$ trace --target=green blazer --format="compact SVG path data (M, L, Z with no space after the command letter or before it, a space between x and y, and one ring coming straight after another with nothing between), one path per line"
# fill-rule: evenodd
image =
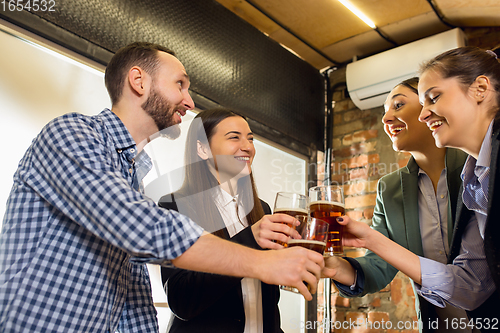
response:
M419 168L412 156L406 166L381 178L378 184L376 204L372 221L372 228L382 233L387 237L418 255L423 257L423 250L419 224L418 203L418 174ZM390 283L398 271L370 250L364 256L356 259L364 274L364 288L359 296L379 291ZM467 155L461 151L447 148L445 163L447 172L448 197L449 201L448 228L449 244L452 244L452 234L461 181L460 174ZM424 327L427 327L427 320L436 318L432 305L416 294L416 306L418 318L424 321Z

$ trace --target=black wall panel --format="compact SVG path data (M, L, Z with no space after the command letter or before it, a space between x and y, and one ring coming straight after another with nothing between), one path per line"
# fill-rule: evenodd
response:
M225 107L232 108L251 119L256 133L303 153L315 145L320 150L323 146L324 118L324 81L318 71L292 54L213 0L55 0L54 11L22 12L0 11L0 17L41 35L102 63L106 64L113 52L123 46L135 41L148 41L162 44L174 50L191 77L191 90L204 98L195 100L209 100Z

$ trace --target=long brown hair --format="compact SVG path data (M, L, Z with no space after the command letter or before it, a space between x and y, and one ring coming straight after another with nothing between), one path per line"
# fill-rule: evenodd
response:
M225 225L221 218L212 196L208 195L207 190L214 189L220 190L218 181L209 170L208 164L214 161L204 160L198 156L197 143L199 141L203 144L209 145L218 124L225 119L231 117L242 117L229 109L217 108L203 111L198 114L193 121L188 131L187 138L185 156L185 177L184 182L181 188L177 193L184 197L190 196L189 205L192 208L187 212L181 212L188 216L207 230L220 237L224 237L223 229ZM252 207L246 218L249 226L254 224L262 218L264 214L257 192L252 173L247 177L243 177L238 180L237 190L238 198L247 212ZM203 193L207 193L206 195L199 195Z

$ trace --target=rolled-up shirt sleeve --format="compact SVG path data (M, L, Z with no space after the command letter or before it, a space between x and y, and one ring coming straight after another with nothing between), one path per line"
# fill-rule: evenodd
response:
M415 284L416 290L420 295L431 303L439 307L445 307L446 303L468 310L473 310L483 303L495 290L495 286L488 268L484 251L483 240L480 235L477 220L474 215L469 222L463 235L460 252L453 262L453 264L446 265L426 258L420 257L422 285Z

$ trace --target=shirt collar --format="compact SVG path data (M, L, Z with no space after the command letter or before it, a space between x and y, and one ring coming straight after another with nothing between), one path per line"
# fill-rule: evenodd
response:
M129 148L136 145L136 144L130 133L121 120L115 113L108 109L104 109L99 115L99 116L103 121L115 143L116 148L117 150Z
M219 205L223 207L227 206L228 205L232 202L237 202L238 200L238 194L233 197L230 194L223 190L218 187L217 187L213 189L216 190L216 200Z
M484 167L489 168L491 160L491 138L493 126L493 120L490 124L484 139L483 140L477 160L472 156L470 154L467 158L461 173L461 178L464 182L468 180L472 175L477 167Z
M108 130L110 137L114 140L116 151L121 154L123 152L124 157L130 162L135 163L136 175L136 180L134 181L135 187L142 188L142 181L152 168L152 161L144 149L141 153L137 154L136 144L130 133L119 117L115 113L108 109L104 109L98 116L103 120L104 124Z
M136 156L135 161L135 162L137 173L137 178L139 182L142 182L143 178L147 175L152 168L152 163L151 159L147 153L143 150Z
M424 175L430 178L424 170L419 167L418 170L418 175L419 177ZM442 171L440 175L440 179L442 177L446 177L447 172L447 168L445 167Z

